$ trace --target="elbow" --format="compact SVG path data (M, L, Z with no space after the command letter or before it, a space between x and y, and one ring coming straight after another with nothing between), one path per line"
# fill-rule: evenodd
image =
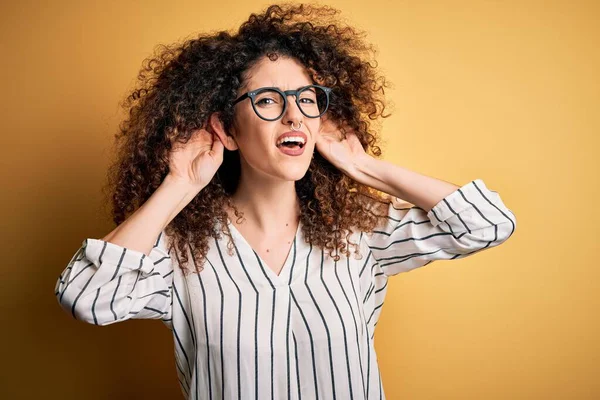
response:
M55 294L60 307L67 313L75 319L88 323L93 324L93 318L91 312L87 312L84 308L79 301L81 297L78 298L76 294L68 288L63 288L57 292Z
M71 287L67 287L55 292L57 300L61 308L75 319L88 324L102 326L110 324L117 321L108 321L99 317L99 316L95 309L95 300L90 298L91 293L86 293L79 290L75 290Z
M479 248L482 245L486 247L494 247L499 245L507 241L511 237L514 232L517 224L511 221L502 224L494 225L480 231L474 235L474 236Z
M471 254L478 251L495 247L505 242L511 237L515 230L516 224L513 220L509 222L488 226L469 233L464 233L461 237L456 239L455 245L460 254Z
M497 231L497 238L494 243L495 245L503 243L511 237L516 229L516 218L512 212L511 215L506 222L496 225Z

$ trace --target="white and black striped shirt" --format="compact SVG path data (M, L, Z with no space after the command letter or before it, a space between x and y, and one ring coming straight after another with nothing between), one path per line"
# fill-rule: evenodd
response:
M149 256L105 241L89 238L85 240L57 281L55 293L62 307L78 319L93 324L104 325L135 318L161 319L174 336L177 373L184 396L189 399L315 399L366 400L385 399L374 347L374 332L385 298L388 277L426 265L433 261L462 258L500 244L510 237L516 228L516 217L503 203L497 192L489 190L481 179L475 179L441 200L430 212L397 199L390 205L387 223L370 234L355 231L351 241L359 241L362 259L343 257L336 263L323 250L304 242L299 226L288 257L279 276L266 265L235 228L230 224L236 251L229 257L226 247L227 237L212 241L203 272L183 276L175 260L166 251L166 237L162 232Z

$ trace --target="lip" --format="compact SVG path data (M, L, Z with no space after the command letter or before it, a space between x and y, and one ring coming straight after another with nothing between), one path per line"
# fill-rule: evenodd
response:
M277 149L283 154L290 156L299 156L303 154L306 148L307 147L293 149L289 149L284 146L280 147Z
M298 136L303 138L305 143L304 142L304 147L306 147L308 140L307 135L300 131L288 131L278 136L276 140L276 144L281 139L285 137L294 136Z

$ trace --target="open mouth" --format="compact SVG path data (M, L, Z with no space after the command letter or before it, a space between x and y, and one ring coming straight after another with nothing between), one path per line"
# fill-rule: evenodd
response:
M305 145L302 141L290 140L285 140L276 146L280 152L288 156L299 156L304 153Z
M306 147L308 137L302 132L287 132L281 135L280 135L276 143L276 147L278 148L280 152L289 156L297 156L302 155Z
M304 147L304 143L300 142L292 141L286 141L276 146L279 148L299 149L301 149Z

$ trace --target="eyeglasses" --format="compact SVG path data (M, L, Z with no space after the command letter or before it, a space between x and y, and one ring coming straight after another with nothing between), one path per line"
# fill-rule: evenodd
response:
M295 90L289 90L283 91L275 87L263 87L248 92L242 95L233 102L233 105L247 98L251 99L252 106L257 116L266 121L273 121L277 120L283 116L288 106L287 96L291 95L295 95L295 101L303 115L309 118L318 118L326 112L329 104L329 95L332 89L330 88L318 85L308 85Z

